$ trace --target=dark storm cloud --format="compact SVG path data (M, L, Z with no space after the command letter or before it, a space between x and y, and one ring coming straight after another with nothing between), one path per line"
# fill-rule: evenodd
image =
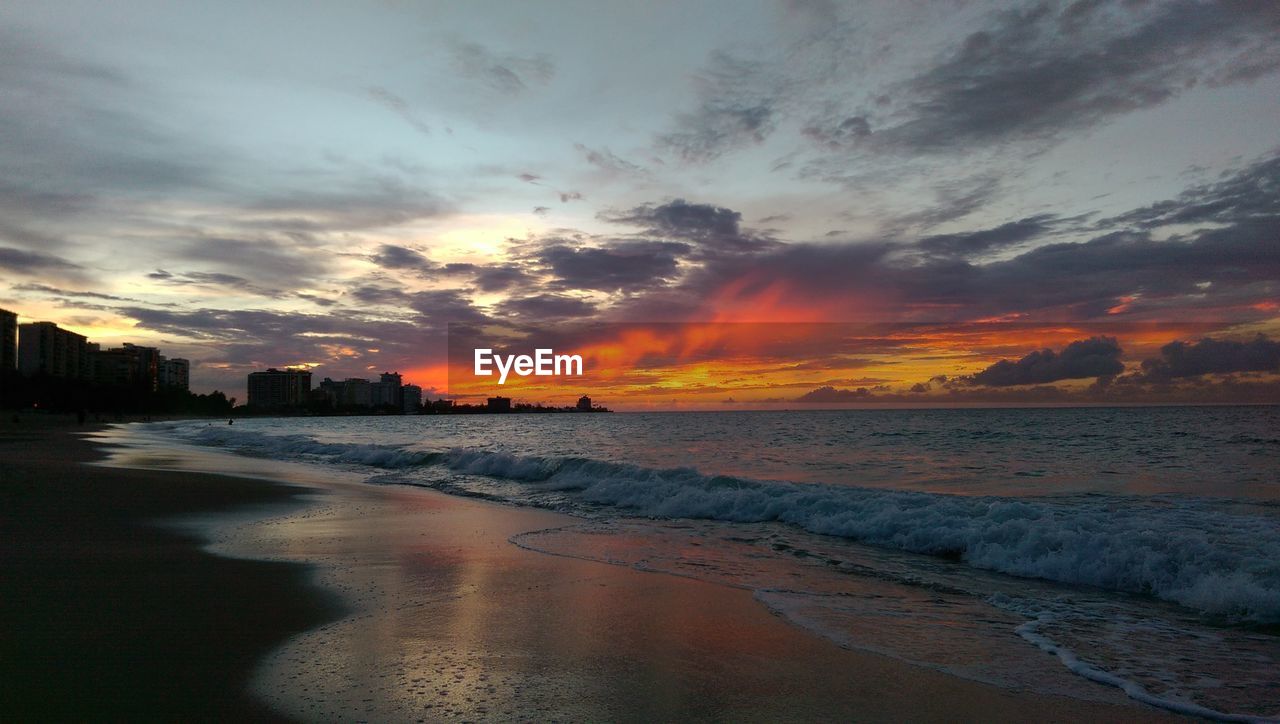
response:
M1001 12L990 29L972 34L935 65L890 92L904 101L880 127L856 114L814 122L806 133L826 146L868 143L918 152L960 151L1013 140L1050 139L1069 129L1089 127L1128 112L1156 106L1197 85L1225 85L1248 81L1280 68L1280 47L1273 41L1280 33L1280 5L1270 2L1183 2L1112 4L1075 3L1061 12L1054 3Z
M581 289L608 292L631 292L663 286L678 275L678 263L680 258L690 253L692 247L683 243L658 241L622 241L603 247L582 247L565 244L554 244L537 251L537 259L557 277L556 287L570 290Z
M993 228L970 232L929 236L918 242L918 247L933 255L968 257L999 250L1036 239L1050 230L1055 217L1048 214L1042 214L1007 223Z
M1094 337L1089 339L1071 342L1059 353L1046 349L1031 352L1017 361L1001 360L972 376L972 383L980 385L994 387L1041 384L1067 379L1078 379L1116 375L1123 371L1124 366L1119 358L1122 351L1116 339L1108 337Z
M1246 342L1205 338L1193 343L1174 341L1161 348L1159 358L1144 360L1142 364L1142 374L1149 380L1156 381L1192 377L1215 373L1280 372L1280 342L1259 333L1254 339Z
M643 227L647 235L694 241L703 252L743 252L756 251L777 246L778 242L767 236L744 230L740 226L741 214L730 209L706 204L690 203L681 198L661 205L645 204L621 213L600 215L603 220Z
M687 162L704 162L714 160L728 151L748 145L762 143L775 129L779 114L777 93L762 64L755 61L740 59L723 52L715 52L704 70L693 79L700 103L695 110L678 116L675 130L658 136L659 147L672 152Z
M557 294L541 294L533 296L512 298L497 304L497 311L500 316L512 316L529 319L540 323L545 320L588 317L596 312L595 306L584 300Z
M555 67L548 55L540 54L525 56L497 53L478 43L456 43L452 48L454 67L460 76L477 82L503 94L518 94L528 91L531 86L547 84L555 74Z

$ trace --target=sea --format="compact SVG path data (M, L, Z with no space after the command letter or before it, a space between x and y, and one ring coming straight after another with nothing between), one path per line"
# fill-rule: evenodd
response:
M131 425L129 435L158 444L193 446L344 471L372 485L420 486L449 494L565 512L574 524L515 536L510 542L528 549L709 581L750 591L759 603L791 623L839 645L1013 689L1072 695L1105 688L1172 711L1230 721L1260 721L1280 716L1280 406L933 409L402 416L237 419L234 425L198 420ZM1068 676L1044 676L1046 666Z

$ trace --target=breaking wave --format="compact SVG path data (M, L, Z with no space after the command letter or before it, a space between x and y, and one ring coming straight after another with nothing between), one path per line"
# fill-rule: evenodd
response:
M520 496L499 492L490 497L564 509L666 518L690 518L737 522L782 522L813 533L840 537L875 546L945 557L978 568L1013 575L1154 596L1229 621L1263 624L1280 623L1280 523L1272 516L1243 513L1221 503L1177 496L1133 497L1096 494L1032 498L977 497L711 476L689 468L658 469L579 457L521 456L490 450L417 451L394 446L320 441L303 435L272 436L226 428L197 428L191 436L196 443L226 447L251 454L363 466L398 472L389 481L449 488L439 478L414 474L427 469L518 484Z

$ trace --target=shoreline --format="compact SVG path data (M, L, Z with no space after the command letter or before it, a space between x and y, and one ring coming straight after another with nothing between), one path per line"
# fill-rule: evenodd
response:
M875 654L848 650L783 621L745 591L700 581L526 550L510 543L511 536L564 523L564 516L402 486L316 484L327 492L313 506L262 509L299 500L299 488L259 479L82 465L95 444L80 437L73 444L26 447L22 468L63 488L75 488L65 477L79 466L78 484L113 481L131 488L126 503L166 486L173 495L122 515L83 511L95 525L60 527L106 559L132 547L132 559L115 562L154 583L152 593L163 597L173 570L157 550L197 563L182 578L211 589L234 569L236 599L249 609L231 620L255 621L252 655L242 646L236 659L206 648L247 642L237 636L213 635L202 647L169 641L179 663L202 672L223 664L218 681L223 695L233 692L236 709L213 713L213 685L165 699L149 688L164 685L139 668L123 671L123 688L142 690L126 711L151 718L169 714L301 719L366 718L385 720L476 718L831 720L1174 720L1165 712L1126 701L1104 703L1015 691L962 679ZM85 713L105 711L86 691L57 676L40 683L37 668L26 675L52 699L77 700ZM208 629L214 613L187 598L173 601L172 622L192 630ZM110 660L84 637L44 642L61 653ZM107 599L108 618L126 619L140 612ZM185 530L137 524L142 520L196 521ZM265 511L257 522L245 523L254 505ZM13 454L7 434L0 436L0 450ZM110 528L118 540L93 532ZM13 479L2 477L8 497ZM6 576L8 589L22 576ZM6 628L14 621L6 603ZM116 491L99 502L116 502Z
M0 556L4 571L0 584L0 704L6 717L22 720L78 719L277 720L282 718L246 691L253 664L290 636L340 616L336 598L311 584L312 571L300 564L234 560L205 551L205 540L156 522L194 514L219 514L286 505L295 500L297 489L266 481L87 465L106 456L85 434L105 427L54 418L0 426Z

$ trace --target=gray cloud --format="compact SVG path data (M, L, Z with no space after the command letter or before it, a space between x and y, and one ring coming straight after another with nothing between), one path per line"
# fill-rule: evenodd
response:
M645 204L625 212L600 215L607 221L643 227L646 234L695 242L704 254L711 252L751 252L776 247L778 242L766 235L743 230L740 225L741 214L730 209L706 204L689 203L681 198L660 205Z
M663 286L678 275L678 260L691 251L691 247L684 243L653 241L622 241L603 247L580 247L563 244L553 244L538 251L538 258L557 278L557 286L564 289L583 289L607 292L630 292Z
M700 100L697 110L677 116L676 130L659 135L657 144L688 162L705 162L713 160L730 150L747 145L762 143L775 129L779 112L776 82L767 75L762 63L738 58L723 52L715 52L704 70L693 79Z
M10 248L0 247L0 268L15 274L26 276L47 276L72 280L83 280L85 276L83 267L60 257L43 253Z
M1059 354L1049 349L1034 351L1016 361L1000 360L972 376L972 383L980 385L994 387L1041 384L1067 379L1077 379L1117 375L1125 369L1119 358L1122 351L1115 338L1106 337L1094 337L1089 339L1070 342Z
M612 175L618 175L641 174L645 171L641 166L622 159L607 148L593 149L579 143L573 147L582 154L587 162L593 166Z
M373 86L366 89L368 94L375 102L394 113L416 130L425 135L431 135L432 131L429 125L417 117L412 111L408 102L400 96L381 86Z
M943 256L973 256L1010 247L1036 239L1052 229L1055 217L1049 213L1025 218L988 229L971 232L929 236L919 241L917 246L928 253Z
M451 48L455 69L461 76L478 82L494 91L504 94L518 94L528 91L531 86L547 84L555 74L555 67L549 56L542 54L525 56L497 53L476 42L455 43Z
M597 311L594 305L583 300L558 294L541 294L533 296L510 298L500 303L496 308L501 316L513 316L528 319L537 323L559 319L589 317Z
M1142 364L1142 373L1146 379L1154 381L1193 377L1215 373L1270 372L1280 372L1280 342L1259 333L1254 339L1246 342L1205 338L1193 343L1174 341L1161 348L1159 358L1144 360Z
M1073 4L1061 13L1050 3L1003 11L989 30L973 33L937 64L890 92L904 104L878 125L856 115L813 122L807 135L828 147L864 144L921 152L965 151L977 146L1021 140L1052 139L1068 129L1089 127L1128 112L1158 105L1198 84L1223 85L1247 81L1280 68L1280 52L1273 40L1280 32L1280 6L1266 2L1209 2L1184 0L1153 4Z
M382 244L371 258L371 261L383 268L391 269L410 270L423 273L433 270L435 266L429 259L419 252L402 246L387 244Z

